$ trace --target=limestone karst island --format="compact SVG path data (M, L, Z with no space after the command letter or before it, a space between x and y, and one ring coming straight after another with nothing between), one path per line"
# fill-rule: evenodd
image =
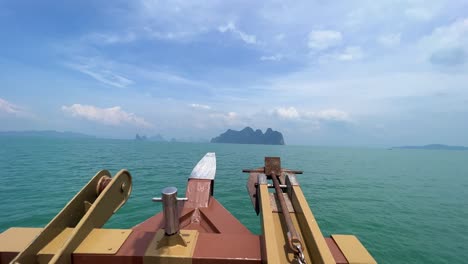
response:
M247 144L253 144L276 145L285 145L284 139L282 133L268 128L264 134L260 129L254 131L251 127L247 127L239 131L229 129L217 137L211 139L211 143L224 143Z

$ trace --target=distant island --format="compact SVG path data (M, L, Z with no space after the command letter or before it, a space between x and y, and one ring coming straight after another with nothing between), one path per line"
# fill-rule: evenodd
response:
M138 141L144 141L163 142L169 142L173 143L178 142L197 143L206 143L210 141L208 139L200 138L189 137L183 138L172 138L169 140L165 139L161 134L158 134L154 136L150 136L148 137L145 135L136 134L135 136L135 140Z
M0 131L0 137L30 137L51 138L96 138L93 136L74 132L66 131L62 132L51 130L47 130L45 131Z
M260 129L254 131L251 127L247 127L239 131L229 129L217 137L211 139L211 143L226 143L249 144L254 144L277 145L285 145L284 139L282 133L275 131L270 128L268 128L264 134Z
M155 135L157 136L148 137L145 135L139 136L141 135L137 134L136 133L135 140L140 141L151 141L164 142L168 142L159 134Z
M462 146L452 146L440 144L428 144L430 145L418 146L404 146L394 147L390 149L416 149L435 150L468 150L468 147Z

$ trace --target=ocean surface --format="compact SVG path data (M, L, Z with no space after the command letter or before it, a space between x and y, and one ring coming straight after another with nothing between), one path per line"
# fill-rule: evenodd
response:
M0 233L11 226L42 227L101 169L109 169L113 175L124 167L133 175L133 191L129 200L118 213L111 218L106 227L130 228L161 210L161 205L151 202L151 198L159 195L162 187L175 186L184 195L187 178L198 160L207 152L217 152L217 173L214 193L217 199L253 232L260 233L260 220L253 210L245 188L247 176L240 171L244 168L256 168L262 166L264 156L281 156L283 167L305 171L298 178L307 199L324 234L356 234L379 263L468 263L468 151L418 150L392 150L372 148L347 148L300 146L277 146L141 142L129 140L10 138L1 137L0 142Z

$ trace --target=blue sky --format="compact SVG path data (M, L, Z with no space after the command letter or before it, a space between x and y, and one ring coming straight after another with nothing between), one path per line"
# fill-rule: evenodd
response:
M468 1L402 1L149 1L0 1L0 130L44 130L75 131L103 137L132 138L136 133L181 138L211 138L229 128L240 129L246 126L263 129L271 127L282 132L288 144L343 145L390 145L440 143L468 145Z

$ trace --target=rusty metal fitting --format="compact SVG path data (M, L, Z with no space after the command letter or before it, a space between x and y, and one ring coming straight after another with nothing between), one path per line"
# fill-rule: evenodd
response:
M102 176L99 180L97 184L96 191L97 196L99 196L102 192L112 180L112 178L108 176Z

